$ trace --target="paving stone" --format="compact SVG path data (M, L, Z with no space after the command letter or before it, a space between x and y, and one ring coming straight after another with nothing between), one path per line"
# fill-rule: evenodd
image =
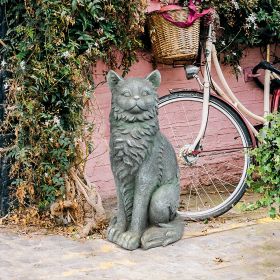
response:
M193 238L187 238L164 248L156 248L146 251L140 249L132 252L124 250L113 244L101 239L81 241L76 241L60 236L40 236L36 235L29 237L14 234L0 228L0 280L46 280L50 279L55 280L83 280L92 279L141 280L158 279L162 280L183 279L209 279L222 280L247 279L262 280L266 279L273 280L279 279L280 247L280 222L256 225Z

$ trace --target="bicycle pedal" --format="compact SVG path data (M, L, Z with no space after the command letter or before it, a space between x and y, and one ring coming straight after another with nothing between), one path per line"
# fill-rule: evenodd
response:
M259 74L253 74L252 71L254 67L245 67L244 69L243 67L244 81L247 82L253 81L253 78L258 77L261 75Z

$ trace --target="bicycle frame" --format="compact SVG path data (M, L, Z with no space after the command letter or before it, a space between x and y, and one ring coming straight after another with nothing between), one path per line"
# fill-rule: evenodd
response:
M199 144L205 133L207 125L209 111L210 91L210 82L211 76L210 78L211 64L211 58L212 54L211 53L213 45L213 38L212 34L213 30L212 29L213 27L211 23L209 26L208 36L206 42L205 55L206 53L206 65L204 69L204 79L203 88L204 96L203 100L202 119L200 129L196 138L193 143L188 149L188 153L192 153L194 150L198 148Z
M225 101L233 106L244 120L249 128L255 136L259 133L254 127L252 123L245 117L248 116L264 124L266 123L265 116L270 113L270 102L269 98L270 90L270 79L271 73L269 70L265 70L264 93L264 116L260 116L255 114L244 106L232 91L229 86L224 76L222 71L217 57L217 53L214 42L214 36L213 25L210 23L207 39L206 41L205 54L206 61L204 71L203 94L204 92L202 114L202 119L200 129L196 138L193 143L188 149L187 153L190 154L194 152L200 145L205 133L207 125L209 111L210 91L210 82L214 85L215 89L218 93ZM210 73L212 60L219 79L222 85L223 89L211 78ZM267 60L269 63L270 49L269 44L267 47Z

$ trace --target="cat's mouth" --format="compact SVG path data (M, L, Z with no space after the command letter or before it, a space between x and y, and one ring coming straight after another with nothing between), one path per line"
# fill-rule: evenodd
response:
M129 111L131 113L135 114L139 113L143 111L146 111L138 105L136 103L136 105L132 107Z

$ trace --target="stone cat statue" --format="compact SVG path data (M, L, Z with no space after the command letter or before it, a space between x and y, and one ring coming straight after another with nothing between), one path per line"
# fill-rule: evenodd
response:
M176 156L173 148L164 135L160 132L157 114L158 106L158 99L156 91L160 84L161 78L159 71L154 71L144 79L140 78L133 78L123 79L111 70L106 77L112 93L112 106L110 116L111 133L110 144L110 154L111 166L115 181L117 191L118 207L117 216L112 219L107 231L107 237L109 241L113 242L126 249L133 250L141 246L146 249L158 246L165 246L182 238L184 225L177 213L180 192L179 179L179 171Z

